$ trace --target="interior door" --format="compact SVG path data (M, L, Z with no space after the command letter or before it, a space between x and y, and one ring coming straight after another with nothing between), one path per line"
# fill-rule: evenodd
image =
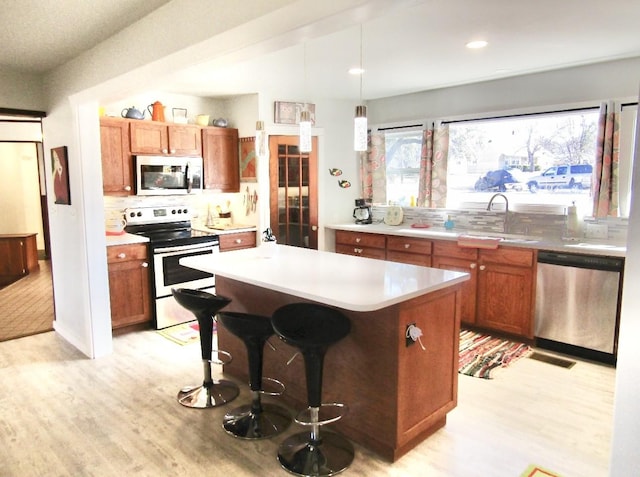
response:
M298 146L299 140L298 136L270 136L269 140L270 154L270 221L273 232L276 236L278 243L301 247L318 249L318 219L317 206L318 202L317 185L317 137L312 137L312 151L308 153L301 153Z

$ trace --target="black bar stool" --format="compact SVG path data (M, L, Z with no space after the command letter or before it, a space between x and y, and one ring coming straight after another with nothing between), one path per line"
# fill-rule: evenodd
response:
M280 433L287 429L291 423L292 419L288 411L282 406L262 402L261 393L274 396L281 395L284 390L284 385L275 379L262 377L264 344L274 333L270 318L251 314L231 312L222 312L218 316L220 322L233 334L243 341L247 350L249 369L250 387L252 394L252 404L241 406L228 412L223 418L223 427L230 434L241 439L261 439L271 437ZM263 384L276 384L278 389L272 392L263 389Z
M337 342L349 334L351 326L347 317L338 310L324 306L308 303L293 303L277 309L272 317L272 325L277 335L285 342L298 348L304 357L308 403L309 407L298 414L295 419L299 424L311 427L311 432L303 432L290 436L279 446L278 459L283 468L292 473L304 476L329 476L344 471L354 459L354 448L350 441L339 434L327 431L320 434L320 426L332 423L341 418L347 406L337 403L322 404L321 399L324 356L329 346Z
M184 406L194 408L208 408L218 406L231 401L239 395L239 388L235 383L227 380L212 380L211 364L225 364L231 361L231 354L216 349L217 359L212 359L212 339L214 319L219 310L228 305L232 301L225 297L211 294L204 291L180 288L181 289L172 289L172 293L177 302L182 306L193 313L197 319L199 326L201 353L204 370L204 379L202 385L196 386L187 386L182 388L177 395L178 402Z

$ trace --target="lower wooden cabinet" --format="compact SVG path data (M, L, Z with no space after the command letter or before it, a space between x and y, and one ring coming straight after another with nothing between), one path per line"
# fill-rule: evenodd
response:
M226 234L219 234L220 246L220 252L250 248L257 246L256 245L256 231L247 231L245 232L241 232Z
M339 253L377 259L386 259L386 238L384 235L358 232L344 231L338 230L336 233L336 252Z
M462 291L462 306L461 321L466 324L528 338L533 338L533 325L535 286L535 271L536 259L534 250L505 247L499 247L494 250L460 247L454 242L434 241L433 267L470 273L470 280L464 283Z
M432 264L432 241L427 239L398 236L387 236L386 255L386 260L397 262L430 267Z
M107 254L110 296L112 328L116 329L132 325L150 322L152 318L152 311L151 280L148 258L148 249L146 244L129 244L127 245L116 245L107 247Z
M37 250L36 233L31 234L14 234L0 235L0 287L13 282L29 273L39 269Z

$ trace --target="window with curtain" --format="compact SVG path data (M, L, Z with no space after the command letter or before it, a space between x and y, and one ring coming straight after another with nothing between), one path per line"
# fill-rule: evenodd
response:
M510 204L536 205L540 211L546 206L568 206L575 202L582 215L608 216L627 215L632 155L637 105L616 106L610 102L593 108L453 122L424 128L399 128L372 132L368 158L369 168L369 193L364 195L376 203L453 209L486 204L493 193L502 192L508 196Z

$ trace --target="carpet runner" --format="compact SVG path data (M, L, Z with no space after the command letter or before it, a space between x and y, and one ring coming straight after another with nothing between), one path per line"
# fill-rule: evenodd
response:
M492 379L491 375L494 370L505 367L517 360L530 354L532 351L531 347L523 343L516 342L501 338L493 337L489 335L468 330L461 330L460 334L459 353L459 373L462 374L485 379Z

